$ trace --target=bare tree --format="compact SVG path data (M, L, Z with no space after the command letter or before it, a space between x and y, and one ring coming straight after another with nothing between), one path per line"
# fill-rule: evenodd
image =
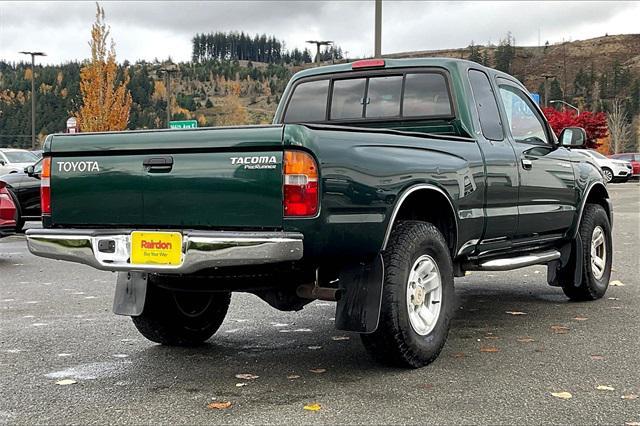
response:
M611 110L608 115L607 122L610 134L610 147L614 154L623 151L630 137L630 125L627 120L627 115L623 103L621 99L616 98L613 102Z

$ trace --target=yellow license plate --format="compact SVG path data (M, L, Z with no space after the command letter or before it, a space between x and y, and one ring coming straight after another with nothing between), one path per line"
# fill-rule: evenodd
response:
M131 263L147 265L151 264L162 265L180 265L182 262L182 235L177 232L142 232L136 231L131 233Z

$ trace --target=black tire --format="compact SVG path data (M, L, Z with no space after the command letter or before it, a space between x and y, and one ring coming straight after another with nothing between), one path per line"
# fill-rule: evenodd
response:
M395 226L383 256L385 273L380 321L377 330L370 334L362 334L361 338L366 349L372 357L383 363L395 366L417 368L425 366L435 360L445 344L454 310L454 286L452 262L448 246L443 236L435 226L429 223L414 221L402 221ZM425 335L418 334L410 322L407 297L409 275L417 260L427 254L435 263L440 274L441 288L440 312L436 319L434 328Z
M155 286L149 281L144 309L141 315L132 317L133 323L141 334L149 340L160 344L172 346L194 346L202 343L209 339L220 327L226 315L230 302L230 293L203 293L171 291Z
M580 225L579 232L582 243L582 261L583 265L582 276L582 280L579 286L574 285L573 279L567 280L562 287L566 296L575 301L584 301L600 299L604 296L608 287L611 271L613 249L611 233L611 227L609 219L603 207L598 204L586 204ZM591 249L594 230L598 227L603 230L604 238L604 243L606 252L605 265L602 275L598 278L594 274L592 266L592 256Z
M21 207L19 203L18 198L13 191L10 190L8 191L13 200L16 207L16 215L15 217L16 225L15 229L17 233L21 233L23 230L25 223L25 221L22 216Z
M614 177L612 170L606 167L603 167L602 170L604 177L605 182L608 183L613 181Z

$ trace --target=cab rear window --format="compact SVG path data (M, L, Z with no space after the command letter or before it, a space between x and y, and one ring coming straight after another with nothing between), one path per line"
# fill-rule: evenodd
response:
M396 120L409 119L453 118L453 108L449 89L445 75L440 72L409 72L385 75L370 75L352 78L330 78L299 83L295 86L286 110L284 118L284 123L307 122L326 122L383 120L392 119Z

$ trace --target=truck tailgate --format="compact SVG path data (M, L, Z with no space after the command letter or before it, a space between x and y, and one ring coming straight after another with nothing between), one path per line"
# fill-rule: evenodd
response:
M283 215L282 196L282 126L252 126L241 128L232 128L56 135L51 139L51 221L53 225L105 227L124 226L162 228L281 228Z

